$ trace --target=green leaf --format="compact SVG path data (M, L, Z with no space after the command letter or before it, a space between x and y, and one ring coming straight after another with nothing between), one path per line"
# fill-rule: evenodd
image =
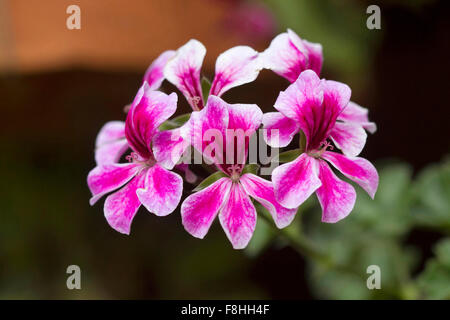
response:
M415 196L417 198L413 213L415 221L421 225L450 231L450 160L446 160L441 164L434 164L429 166L420 173L414 186Z
M184 124L188 121L190 117L190 113L187 113L168 120L164 122L160 125L159 130L162 131L169 130L181 127Z
M436 254L438 261L442 264L450 268L450 238L445 238L447 239L442 240L435 246L434 251Z
M360 188L354 188L358 191L357 201L354 209L348 217L335 224L325 224L321 222L321 209L317 204L310 210L303 211L304 221L304 230L308 233L308 237L316 244L337 264L353 270L357 276L332 267L328 270L308 258L308 264L311 268L313 273L309 279L312 287L317 295L322 298L335 299L357 299L380 298L386 299L399 298L399 288L409 281L409 276L419 260L419 254L414 247L402 244L403 237L410 231L412 226L411 212L412 196L411 179L412 169L406 164L390 164L383 167L378 166L381 181L374 201ZM366 272L367 267L373 264L378 266L382 269L381 290L368 290L365 282L368 276Z
M450 286L448 285L450 282L450 268L444 266L440 264L435 260L432 260L427 263L424 273L420 275L418 283L419 283L419 286L425 294L426 298L435 300L438 299L450 299Z
M450 238L446 238L437 243L433 250L436 254L436 257L428 261L424 271L418 276L418 284L427 299L450 299L450 285L449 287L450 279Z
M328 299L343 299L347 300L364 299L369 299L371 294L371 290L368 290L364 281L357 275L342 273L332 269L331 270L322 266L315 264L309 264L309 275L306 277L313 293L318 297Z
M201 85L204 102L206 103L206 102L208 98L212 83L211 85L211 83L208 78L207 78L203 76L201 81Z
M215 182L221 178L226 177L228 176L221 171L217 171L206 178L192 191L195 192L196 192L204 189Z
M291 162L292 161L296 159L301 154L301 150L299 149L293 149L295 150L291 150L280 153L278 156L274 157L275 158L271 161L277 161L281 163Z
M260 167L258 164L249 164L245 166L242 172L242 174L249 173L255 174L256 175Z

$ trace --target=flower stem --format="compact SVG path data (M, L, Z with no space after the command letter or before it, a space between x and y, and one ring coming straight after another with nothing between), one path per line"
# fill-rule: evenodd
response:
M306 145L306 137L304 133L302 132L304 131L299 131L299 145L300 153L303 153L305 151Z

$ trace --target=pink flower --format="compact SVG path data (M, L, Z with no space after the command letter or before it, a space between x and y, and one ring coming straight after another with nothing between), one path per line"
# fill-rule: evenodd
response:
M296 81L302 72L309 69L312 70L319 76L322 68L323 60L322 48L321 44L315 43L311 43L301 38L293 31L288 29L286 33L282 33L273 39L269 47L264 52L260 54L261 63L265 69L270 69L288 80L292 83ZM349 102L348 106L345 109L339 116L338 120L344 120L350 123L357 123L362 124L365 129L371 133L376 132L376 125L368 120L368 110L360 106L353 102Z
M158 127L175 112L177 104L177 95L174 93L167 95L161 92L152 90L151 86L145 81L143 85L139 90L132 104L125 123L117 121L107 123L100 131L96 143L96 158L97 166L89 173L87 181L93 196L90 200L91 205L95 204L102 196L112 192L106 199L104 207L104 214L111 227L122 233L129 234L132 221L141 204L149 211L159 216L164 216L174 211L181 198L183 183L180 176L162 167L156 160L151 149L152 139L158 131ZM132 151L128 157L129 163L117 163L123 154L130 146Z
M264 127L269 131L266 137L267 144L276 147L287 146L291 141L293 136L301 130L306 138L306 144L304 152L295 160L277 167L273 172L272 179L274 186L276 199L284 206L288 208L297 208L315 191L323 210L322 221L327 222L336 222L347 216L353 208L356 198L355 190L351 185L339 179L333 172L327 163L330 163L345 176L357 183L373 198L378 186L378 175L376 170L370 162L357 156L364 147L366 136L364 129L374 130L374 124L367 121L367 114L356 105L349 102L351 91L347 85L333 81L319 79L316 73L309 69L301 73L298 79L280 94L275 104L275 108L279 111L265 114L263 118ZM344 154L327 151L331 146L327 139L332 140L337 147L342 150ZM279 129L279 141L270 133L271 129Z
M286 33L282 33L274 38L268 48L261 54L261 58L264 68L269 69L288 80L292 83L297 79L302 71L310 69L320 75L323 62L322 47L320 44L312 43L302 39L293 31L288 29Z
M168 61L176 55L176 51L172 50L168 50L159 55L151 64L147 69L143 77L143 81L148 83L150 89L155 90L159 89L164 79L164 69Z
M218 97L211 95L204 110L193 113L191 119L191 132L193 145L215 164L219 170L223 172L224 176L204 189L189 196L182 204L181 208L182 222L186 230L195 237L202 238L206 235L214 219L218 213L220 222L234 249L241 249L246 247L253 234L256 223L256 211L249 197L253 198L267 208L273 217L277 226L281 228L289 224L294 217L297 209L287 209L281 206L275 199L272 183L251 173L242 173L246 161L249 137L257 130L261 123L262 113L258 106L242 104L228 104ZM216 133L211 143L206 137L211 132ZM215 152L210 152L212 146Z
M169 60L164 69L164 75L166 79L177 87L187 99L193 110L201 110L204 105L201 83L201 69L204 57L206 53L206 48L199 41L192 39L178 49L174 57ZM236 46L224 52L216 59L215 76L212 82L209 94L219 96L219 97L229 89L254 81L262 68L260 64L259 55L255 50L247 46Z
M173 50L167 50L160 54L150 65L147 69L144 75L142 83L146 82L151 90L158 90L164 80L164 76L163 71L166 64L168 60L174 56L176 52ZM132 105L126 105L124 109L127 113Z
M125 148L122 152L117 154L119 158L128 148L128 142L126 141L124 129L126 125L122 122L114 121L106 124L102 130L105 130L105 134L99 134L98 139L104 137L108 140L108 136L113 139L112 143L104 143L98 140L96 144L97 148L96 155L97 164L102 161L101 157L115 154L111 152L103 152L102 148L118 148L116 149ZM158 90L165 78L163 72L168 60L172 58L176 55L176 51L172 50L167 50L161 54L150 64L145 73L143 79L143 83L147 82L149 89L154 90ZM196 182L197 177L189 168L188 164L179 164L174 166L171 166L167 169L175 169L183 173L187 182L192 183ZM112 131L113 136L108 135L106 131ZM132 107L129 105L124 108L128 110ZM110 159L117 163L118 158L116 159ZM162 145L162 150L166 149L166 146Z
M164 75L166 79L177 87L184 95L194 111L193 114L197 111L203 109L204 105L200 75L201 73L201 68L206 51L205 47L198 41L193 39L188 42L177 50L176 54L168 61L164 69ZM262 68L259 53L247 46L236 46L222 53L217 59L215 69L215 76L211 84L209 95L214 95L219 97L228 90L234 87L254 81ZM183 153L190 144L188 137L190 130L190 120L186 124L178 128L161 132L155 137L154 144L154 150L156 159L169 169L173 168L179 160Z

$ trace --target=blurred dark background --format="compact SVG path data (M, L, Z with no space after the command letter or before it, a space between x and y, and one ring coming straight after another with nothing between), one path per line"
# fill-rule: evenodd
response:
M102 201L93 207L88 204L90 194L86 184L87 173L94 167L94 143L97 132L106 121L124 119L123 107L132 100L139 86L146 67L162 51L179 47L192 37L202 41L208 49L203 72L211 77L217 55L231 46L245 44L261 51L268 46L273 36L289 27L308 40L323 43L325 60L323 74L325 78L346 82L353 88L352 100L370 109L370 118L378 124L378 132L370 136L362 156L377 164L389 161L407 163L413 177L430 164L442 161L449 150L449 62L450 7L448 1L315 1L227 1L223 0L165 1L48 1L0 0L0 88L2 123L0 127L1 165L0 298L155 298L159 299L206 298L276 298L305 299L329 297L312 289L304 258L281 241L272 241L259 252L233 250L217 222L202 242L183 231L178 211L165 218L159 218L142 210L135 216L130 237L121 235L108 226L103 216ZM287 86L287 81L265 70L255 82L232 90L224 98L230 102L255 102L266 112L271 110L279 91ZM401 240L421 253L413 273L418 273L433 253L431 247L444 236L438 231L418 228L410 230ZM82 272L82 291L71 291L66 288L66 267L72 264L80 265ZM369 4L377 4L381 7L382 30L366 29L366 9ZM67 30L65 9L72 3L81 7L81 30ZM179 94L181 103L177 114L188 112L189 108ZM165 82L163 89L170 92L175 88Z

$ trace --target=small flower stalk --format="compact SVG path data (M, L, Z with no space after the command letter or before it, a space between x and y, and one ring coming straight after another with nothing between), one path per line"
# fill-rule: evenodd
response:
M369 161L359 156L365 145L367 134L376 132L376 125L368 120L368 110L351 101L351 90L346 84L319 78L323 63L322 46L301 39L292 29L274 38L267 49L260 53L247 46L237 46L226 51L217 58L214 77L211 82L202 77L201 69L206 49L198 40L191 40L178 49L165 51L152 63L145 73L142 85L133 101L126 109L126 121L112 121L105 124L97 136L95 155L96 167L89 172L87 182L92 194L91 206L105 195L104 213L109 226L122 233L129 234L133 218L141 206L156 216L165 216L180 208L182 224L187 232L197 238L204 239L216 217L234 249L244 249L254 234L258 213L252 201L260 203L271 215L275 226L281 229L291 224L304 201L315 193L321 206L323 222L335 223L349 215L356 201L356 192L352 185L336 176L336 170L360 186L373 198L378 186L378 172ZM271 70L291 83L279 94L272 112L263 113L256 104L229 104L222 97L225 92L235 87L253 82L263 69ZM301 148L290 152L296 155L294 159L275 168L269 177L259 177L257 164L248 164L248 155L259 129L263 133L265 142L273 148L289 147L295 135L300 134ZM193 150L216 172L202 181L196 174L195 165L181 161L184 155ZM178 95L175 91L168 94L158 90L164 80L172 83L187 100L192 109L190 114L172 118L177 109ZM198 186L183 200L183 187L199 182ZM177 172L183 173L185 183Z

